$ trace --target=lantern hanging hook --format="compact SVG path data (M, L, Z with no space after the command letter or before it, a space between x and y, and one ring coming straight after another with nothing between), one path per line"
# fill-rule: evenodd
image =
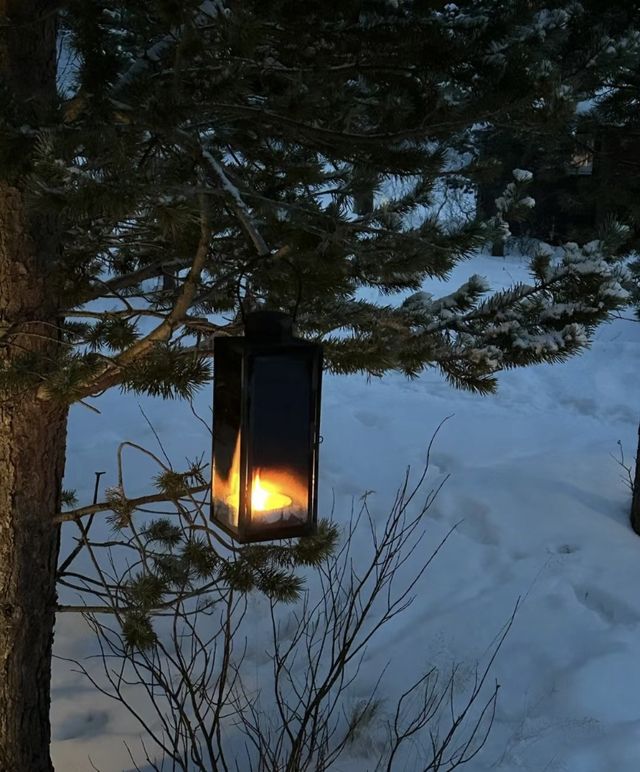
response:
M295 263L289 258L285 258L285 262L289 265L297 280L297 285L296 300L291 312L293 323L296 322L300 305L301 304L303 287L302 274L299 265Z
M236 283L236 295L238 304L238 308L241 320L244 328L246 322L244 306L244 300L241 294L242 278L243 280L244 272L243 270L240 274Z

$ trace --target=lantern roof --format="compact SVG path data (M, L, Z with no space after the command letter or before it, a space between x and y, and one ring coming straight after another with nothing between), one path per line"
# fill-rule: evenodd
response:
M293 319L288 313L270 310L260 310L248 313L245 318L245 337L251 341L262 342L289 342L294 340L293 329Z

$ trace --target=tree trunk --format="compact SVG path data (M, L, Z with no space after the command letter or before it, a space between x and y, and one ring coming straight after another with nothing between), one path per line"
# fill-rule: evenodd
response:
M59 508L65 449L67 407L37 398L32 388L0 391L0 772L51 772L49 715L51 654L56 602L55 582L60 530L51 523ZM27 147L18 167L0 171L0 370L10 366L19 356L32 355L54 360L59 352L57 304L51 279L57 259L60 241L55 220L28 211L22 186L30 159ZM55 104L56 26L52 0L0 0L0 78L13 96L19 116L27 124L36 127L47 121Z
M633 486L631 510L630 515L631 524L635 532L640 536L640 427L639 425L638 434L638 448L636 457L634 481Z
M53 515L60 510L60 494L64 465L66 409L27 393L3 394L0 399L0 772L42 772L52 770L49 755L50 732L49 723L51 652L56 603L55 580L60 528L53 525ZM57 317L43 318L49 302L44 281L33 254L33 241L27 236L21 194L16 190L0 183L0 311L5 317L5 325L23 324L30 334L16 334L0 351L0 362L8 362L25 349L55 355L58 342L49 340Z

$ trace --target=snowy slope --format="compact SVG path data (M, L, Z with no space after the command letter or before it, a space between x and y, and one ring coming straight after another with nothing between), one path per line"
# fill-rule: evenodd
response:
M431 663L445 668L455 660L471 668L488 650L520 596L523 602L493 671L501 686L494 729L482 754L464 768L470 772L525 770L532 772L636 772L640 767L640 542L627 525L628 495L615 460L620 440L628 461L634 455L640 408L640 324L621 320L601 328L590 351L562 365L542 365L501 375L498 395L483 397L455 391L431 370L414 382L395 375L369 382L363 377L326 377L324 385L321 468L321 511L328 511L335 493L337 519L346 517L353 497L373 489L372 510L381 518L408 465L421 469L430 437L441 420L450 414L433 448L430 478L435 485L446 473L451 475L432 508L428 533L434 546L453 524L461 522L428 572L419 599L370 649L365 672L372 680L388 660L393 681L400 683ZM125 710L98 694L63 661L56 661L53 686L54 762L63 772L85 772L94 766L102 772L119 772L133 767L122 739L136 752L138 731ZM106 485L115 483L115 451L120 440L131 439L153 448L155 441L134 397L113 392L98 400L102 416L75 407L71 420L67 486L77 488L81 502L90 500L94 470L107 470ZM209 439L186 405L145 399L144 408L179 468L183 459L208 451ZM495 289L523 276L522 259L481 257L458 268L450 280L456 285L473 272L487 276ZM94 645L78 618L60 617L55 642L57 655L77 657L91 652ZM128 492L133 495L148 491L151 468L134 459ZM207 419L211 394L205 388L195 401L198 414ZM427 290L445 295L447 288L434 282ZM63 539L70 545L74 529L69 526Z

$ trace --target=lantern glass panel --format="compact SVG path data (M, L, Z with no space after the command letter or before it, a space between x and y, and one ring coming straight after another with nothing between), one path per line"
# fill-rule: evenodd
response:
M248 489L252 494L247 497L248 525L250 529L278 528L305 524L312 515L313 456L312 451L314 425L311 369L314 362L307 356L273 355L264 356L252 356L249 374L251 400L249 406L249 434L251 438L248 461L249 472Z
M219 346L216 352L216 378L220 387L216 389L216 397L214 406L215 420L215 454L213 476L213 500L216 518L229 527L235 529L239 524L240 492L240 466L241 460L240 433L242 402L242 352L230 347Z

